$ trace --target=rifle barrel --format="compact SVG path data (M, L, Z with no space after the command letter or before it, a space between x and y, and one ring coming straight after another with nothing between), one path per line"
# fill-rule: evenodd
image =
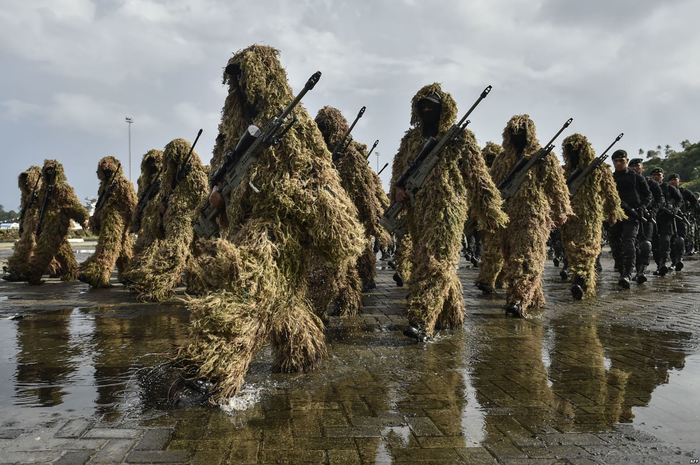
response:
M363 106L359 111L357 115L348 129L341 140L337 144L333 151L333 158L335 158L339 153L345 149L346 145L346 141L360 118L362 117L367 107Z
M369 159L370 156L374 150L377 146L379 142L379 139L377 139L373 144L366 157L366 159Z

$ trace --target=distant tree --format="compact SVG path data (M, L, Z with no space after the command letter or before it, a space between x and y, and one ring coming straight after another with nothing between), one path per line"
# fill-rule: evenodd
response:
M655 167L661 167L667 175L674 173L678 173L684 185L692 190L700 190L700 142L692 143L688 140L684 140L680 144L682 151L675 151L666 145L662 153L659 145L656 150L647 150L647 159L645 162L645 170L648 172Z

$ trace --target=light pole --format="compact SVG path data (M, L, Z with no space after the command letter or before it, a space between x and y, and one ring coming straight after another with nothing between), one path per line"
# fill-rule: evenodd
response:
M125 116L125 121L128 125L128 148L129 160L128 165L129 177L129 181L131 181L131 126L134 122L132 117L127 116L126 118Z

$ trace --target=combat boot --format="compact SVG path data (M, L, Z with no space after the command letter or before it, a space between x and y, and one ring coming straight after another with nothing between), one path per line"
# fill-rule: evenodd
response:
M393 279L398 287L403 287L404 282L401 276L398 272L398 271L394 273L393 278Z
M675 264L674 269L675 267L675 271L680 272L684 267L684 263L681 261L679 261Z
M476 283L475 281L475 286L480 290L481 290L484 295L488 295L493 294L495 293L495 289L487 284L482 282L477 281Z
M410 338L416 339L418 343L419 342L426 342L430 339L427 335L424 329L419 326L409 325L403 332L404 335Z
M621 288L626 289L630 289L631 274L622 273L618 281L618 284Z
M524 317L524 312L522 306L522 304L518 303L510 303L505 306L505 309L506 315L511 315L515 317L522 318Z
M569 277L568 270L565 268L563 268L560 272L559 274L562 281L567 281Z
M645 271L641 271L637 273L635 277L635 282L636 280L637 284L644 284L648 280L644 272Z

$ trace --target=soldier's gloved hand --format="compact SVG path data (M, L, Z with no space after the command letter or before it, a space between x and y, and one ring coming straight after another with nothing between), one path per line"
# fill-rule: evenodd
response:
M395 192L395 201L400 203L405 202L409 199L408 195L405 189L401 187L396 187Z
M209 196L209 204L217 210L222 210L225 206L224 198L223 197L216 186L212 190Z

